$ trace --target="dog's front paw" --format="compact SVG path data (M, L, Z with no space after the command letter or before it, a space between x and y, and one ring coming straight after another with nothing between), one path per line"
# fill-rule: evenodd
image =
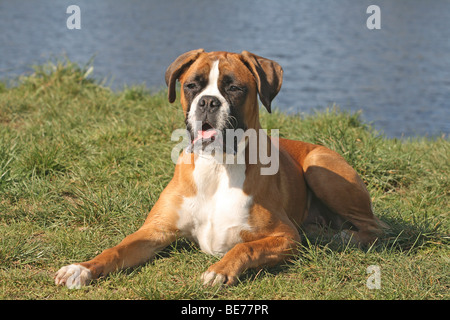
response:
M203 285L207 286L226 285L233 285L237 282L237 277L229 273L224 270L219 270L212 265L207 271L202 274L201 279L203 281Z
M83 286L87 285L91 281L92 277L91 271L87 268L77 264L74 264L63 267L55 274L55 285L66 285L70 289L79 289Z

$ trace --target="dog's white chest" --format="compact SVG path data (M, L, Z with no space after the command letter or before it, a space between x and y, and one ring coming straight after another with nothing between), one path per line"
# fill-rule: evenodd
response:
M249 211L252 204L252 197L244 193L242 188L245 178L245 165L225 165L219 164L209 157L200 157L196 160L196 164L193 175L197 188L197 193L194 197L185 198L179 212L180 216L178 223L178 227L182 234L196 241L204 252L216 255L223 255L242 240L239 232L250 229L248 222Z

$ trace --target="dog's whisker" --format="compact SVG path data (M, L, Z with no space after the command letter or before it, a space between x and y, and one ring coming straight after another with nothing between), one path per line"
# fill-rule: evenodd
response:
M236 117L232 115L230 115L225 119L226 123L230 125L231 129L236 129L238 125L238 121Z

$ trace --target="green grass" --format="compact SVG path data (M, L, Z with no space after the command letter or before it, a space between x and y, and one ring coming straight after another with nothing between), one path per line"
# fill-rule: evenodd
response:
M33 74L17 79L13 85L0 83L0 299L449 299L449 163L449 141L445 138L387 139L362 122L359 115L342 112L335 108L310 116L290 116L277 112L271 115L261 110L262 127L280 130L281 136L324 145L342 154L361 175L371 194L376 214L393 228L384 239L367 251L349 246L333 247L320 239L304 239L302 253L281 266L248 271L241 276L238 286L220 289L202 287L198 276L217 259L201 252L197 247L182 239L162 252L155 260L137 268L112 274L81 290L72 290L54 285L52 276L63 265L90 259L103 250L114 245L139 228L165 186L171 178L174 167L170 159L171 148L178 142L170 142L172 130L183 127L183 116L179 104L169 105L165 91L152 93L143 87L133 87L114 92L87 77L88 67L82 68L67 62L36 67ZM381 290L371 290L366 287L366 267L377 264L381 269Z

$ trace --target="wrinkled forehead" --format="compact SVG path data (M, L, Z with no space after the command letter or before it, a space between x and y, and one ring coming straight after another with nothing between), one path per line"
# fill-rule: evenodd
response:
M182 83L193 80L200 81L207 81L211 73L211 69L218 64L219 77L223 80L229 80L232 82L241 82L250 83L254 82L252 74L241 59L239 54L224 52L209 52L201 55L189 68L180 79L181 84Z

